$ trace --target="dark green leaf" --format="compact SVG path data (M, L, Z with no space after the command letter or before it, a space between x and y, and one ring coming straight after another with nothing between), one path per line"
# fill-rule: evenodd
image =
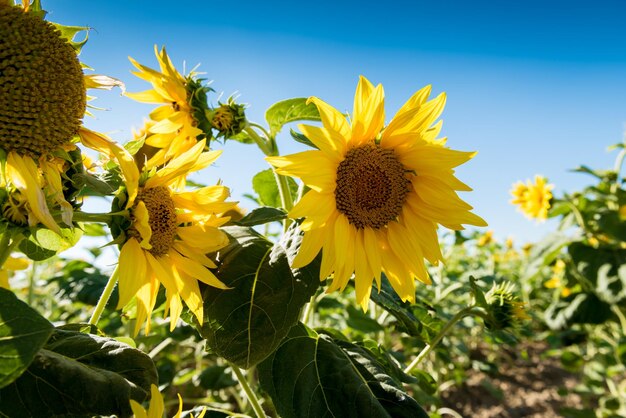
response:
M274 104L267 109L265 116L270 128L270 134L273 138L280 131L285 124L292 122L304 120L315 121L320 121L321 119L317 107L313 104L307 104L307 98L294 98L281 101Z
M203 293L205 318L203 326L198 329L207 342L208 346L216 353L242 368L250 368L271 354L298 319L301 308L306 304L319 286L319 258L302 269L291 269L290 264L301 242L301 232L294 224L277 244L273 244L250 228L238 227L224 227L231 240L230 245L217 253L218 268L215 275L231 289L223 290L207 286Z
M287 215L285 211L281 209L273 207L262 207L251 210L252 211L239 220L232 223L241 226L254 226L276 221L281 221L286 218Z
M327 335L320 335L300 324L292 329L273 355L258 366L261 387L269 393L280 416L284 418L301 417L356 417L360 418L373 417L409 417L414 418L429 417L426 413L387 373L384 368L368 350L347 342L336 342Z
M281 207L282 205L278 188L276 182L275 175L272 169L268 169L260 172L255 175L252 180L253 189L258 194L260 203L266 206L275 207ZM292 178L288 178L288 183L293 198L297 194L298 186Z
M599 324L603 323L613 316L610 305L602 301L594 293L577 293L555 302L546 309L544 317L547 325L552 329L563 329L575 324Z
M233 379L231 369L227 366L214 365L209 367L208 367L202 371L197 379L199 384L203 389L215 391L223 389L237 385L237 381Z
M290 134L294 140L301 143L313 148L317 149L319 148L304 135L295 131L292 129L290 129Z
M121 417L128 417L132 415L129 402L131 398L141 403L149 396L151 384L157 384L157 376L154 364L148 355L116 340L72 331L55 330L43 349L39 350L26 372L11 384L0 391L0 416L45 418L61 415L117 415Z
M399 321L396 325L399 330L418 338L427 344L438 333L441 326L441 321L434 316L434 309L422 301L418 299L414 305L408 302L403 302L393 289L385 275L383 273L380 292L372 291L371 295L371 299Z
M626 242L626 222L622 220L617 210L601 210L596 213L596 220L601 232L617 240Z
M53 329L52 324L19 299L10 291L0 287L0 388L7 386L23 373L31 362L39 349L44 345Z
M573 262L579 274L571 278L575 279L582 275L594 289L594 291L601 300L610 304L616 303L626 298L626 250L607 247L603 247L595 248L580 242L575 242L568 247L568 251Z

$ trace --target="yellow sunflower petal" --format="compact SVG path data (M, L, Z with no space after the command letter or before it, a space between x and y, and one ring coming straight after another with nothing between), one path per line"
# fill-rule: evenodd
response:
M124 148L116 143L111 139L103 135L82 127L79 132L81 142L86 146L102 153L110 157L115 158L119 165L124 178L128 196L126 207L132 207L138 191L139 171L135 163L133 156Z
M292 268L300 268L309 264L319 253L324 243L325 235L325 231L317 229L319 230L312 230L304 233L300 247L297 254L292 263Z
M64 196L60 172L58 167L54 164L48 161L40 161L40 165L46 182L46 188L51 197L61 208L61 216L64 223L68 226L72 226L73 212L73 208L71 204L67 202Z
M120 251L118 270L119 278L118 288L119 294L118 309L124 307L137 293L140 287L146 283L146 276L147 270L146 259L144 255L144 251L135 238L131 238L123 245Z
M339 163L345 154L346 150L346 139L334 131L318 127L300 124L298 127L306 137L332 160Z
M308 186L312 189L318 191L325 191L334 190L334 184L336 177L336 170L337 164L330 159L321 151L305 151L287 156L275 157L266 157L266 160L275 167L275 171L279 174L298 177ZM315 166L315 171L310 168Z
M148 418L162 418L165 409L164 402L163 398L158 389L157 385L151 384L151 398L148 411Z
M307 104L314 103L318 109L323 124L326 129L332 132L331 135L333 138L342 139L345 143L350 138L351 130L349 125L344 115L336 109L323 101L316 97L311 97L307 100Z
M139 201L137 205L133 208L133 212L134 220L133 226L139 233L142 239L141 240L140 245L143 249L150 250L152 246L150 242L152 236L152 232L151 228L149 224L149 214L145 204L143 201Z
M185 257L176 251L171 251L169 255L173 262L178 268L182 272L202 282L214 287L222 289L227 289L230 288L222 282L206 267L200 263L190 258Z
M47 205L45 196L42 190L42 184L38 177L38 168L35 162L29 157L23 157L12 151L8 154L6 167L7 175L13 185L26 197L31 211L35 218L49 229L59 234L61 233L60 227L56 223L49 210Z
M310 189L290 211L288 216L294 219L307 216L300 226L303 231L307 231L324 226L329 218L336 209L334 196L328 193L322 194Z
M367 142L373 141L381 131L384 126L385 119L384 104L384 90L380 83L371 93L362 106L360 113L353 115L351 142L352 146L357 146Z
M200 249L206 253L212 252L224 247L229 242L228 237L224 232L219 230L216 228L198 224L196 225L183 227L179 227L177 232L179 237L186 245Z
M165 167L159 170L151 177L146 182L145 187L150 188L160 186L166 186L178 177L187 174L191 168L195 165L205 145L206 140L199 141L189 150L171 160Z

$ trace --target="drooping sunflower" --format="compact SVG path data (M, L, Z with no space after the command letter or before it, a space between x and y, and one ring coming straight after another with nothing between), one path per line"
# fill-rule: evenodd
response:
M13 6L3 0L0 5L0 148L4 153L0 184L13 198L2 202L4 212L16 213L16 207L10 206L15 202L22 202L28 224L32 226L40 223L59 234L61 224L72 226L73 206L65 199L61 175L70 162L67 158L68 152L75 148L74 141L83 128L82 119L86 111L86 88L99 87L110 88L112 79L104 77L85 76L72 41L65 38L53 24L43 19L44 14L38 4L25 2L25 7ZM60 220L52 215L58 212ZM19 223L19 219L8 219Z
M547 184L547 178L537 175L533 183L528 179L526 183L520 182L514 184L510 192L513 198L510 202L518 206L524 215L531 219L535 219L542 221L547 219L550 202L553 196L551 191L555 185Z
M205 168L217 159L221 151L203 152L206 140L200 140L189 150L174 158L157 170L144 171L140 178L136 166L127 164L121 166L124 173L126 189L116 203L129 211L131 221L113 231L121 247L117 273L119 282L119 307L125 307L136 295L137 307L136 335L145 321L147 334L150 328L150 315L155 305L160 283L164 285L166 293L165 316L169 312L172 330L180 316L184 302L201 324L203 320L203 307L198 281L219 288L227 288L209 269L217 266L205 255L228 245L228 238L219 228L231 218L221 215L234 207L236 202L224 202L229 195L228 188L221 185L209 186L193 190L176 190L173 186L189 173ZM118 146L117 153L125 153L125 161L132 161L132 156ZM110 142L102 141L103 147L109 146ZM115 206L114 211L121 209Z
M133 71L134 75L152 84L152 89L137 93L125 93L129 97L140 102L162 104L151 112L149 116L154 123L149 124L146 134L145 145L160 149L145 163L148 168L162 165L175 156L189 149L206 136L210 140L211 130L205 112L208 108L205 94L211 89L198 80L193 72L185 77L178 72L172 63L164 47L159 51L155 45L155 53L159 64L160 72L139 63L133 59L129 58L132 63L139 71Z
M431 283L425 267L424 258L436 265L442 258L437 235L438 224L454 230L463 229L462 224L485 226L485 221L469 211L473 208L458 197L456 190L472 190L454 176L454 168L471 159L475 153L455 151L444 147L445 140L436 140L442 123L433 124L442 112L445 102L445 93L427 102L431 87L427 86L414 94L385 128L384 97L382 85L374 86L365 78L361 76L355 95L353 112L350 124L341 112L315 97L309 99L320 111L323 127L300 125L300 130L320 149L284 156L267 158L279 174L299 177L310 189L288 214L293 218L305 218L300 226L304 232L303 241L293 267L301 267L307 264L323 249L320 276L322 280L333 274L333 279L328 291L345 288L354 272L357 301L366 310L373 279L380 286L381 272L385 273L398 295L405 301L413 301L415 296L415 278L424 283Z

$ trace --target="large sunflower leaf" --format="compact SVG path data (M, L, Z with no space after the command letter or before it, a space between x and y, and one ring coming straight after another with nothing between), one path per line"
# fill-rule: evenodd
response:
M272 353L298 319L301 308L306 304L319 286L319 258L302 269L291 269L290 264L301 242L301 231L293 224L280 242L273 244L250 228L232 226L223 229L230 236L230 244L217 253L218 268L214 274L231 289L223 290L207 286L203 291L204 309L204 325L197 327L211 350L242 368L252 367Z
M70 415L116 415L122 417L131 417L130 399L141 402L147 398L150 392L150 384L157 384L157 373L154 364L148 355L116 340L78 332L56 329L44 347L38 351L28 369L14 382L0 390L0 416L17 417L36 417L41 418Z
M305 120L312 121L321 121L319 112L317 108L314 104L307 104L307 98L293 98L277 102L267 109L265 116L270 128L270 136L275 137L285 124L292 122Z
M21 375L31 362L40 348L44 345L53 329L52 324L25 303L21 301L10 291L0 288L0 388L5 387Z
M418 403L404 392L401 387L367 349L344 341L336 341L327 335L316 333L300 324L293 328L272 356L259 364L258 369L261 386L269 393L280 416L284 418L299 417L356 417L360 418L373 417L404 417L419 418L428 416Z

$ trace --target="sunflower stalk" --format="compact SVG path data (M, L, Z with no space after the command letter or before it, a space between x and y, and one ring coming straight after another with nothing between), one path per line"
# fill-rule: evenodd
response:
M108 302L118 280L118 276L119 268L116 266L107 283L100 297L89 321L88 324L96 326L106 305Z
M435 337L430 344L427 344L411 363L404 369L404 373L408 374L434 349L448 332L452 329L455 324L467 316L476 315L485 318L486 315L483 312L476 310L477 306L473 305L462 309L453 316L445 325Z
M114 216L121 216L128 217L129 215L127 210L122 210L122 211L107 213L89 213L80 211L74 212L73 220L77 222L82 222L103 223L110 224Z
M256 395L250 386L244 374L240 368L232 363L228 362L228 363L235 374L251 405L254 411L258 418L267 418L267 417Z
M247 125L243 130L254 140L257 145L266 156L278 156L277 148L273 139L269 138L263 138L253 129L251 125ZM274 173L278 189L282 207L288 212L293 206L293 201L289 187L289 185L286 177L278 174L274 170ZM285 219L284 224L285 231L291 222L289 219Z

